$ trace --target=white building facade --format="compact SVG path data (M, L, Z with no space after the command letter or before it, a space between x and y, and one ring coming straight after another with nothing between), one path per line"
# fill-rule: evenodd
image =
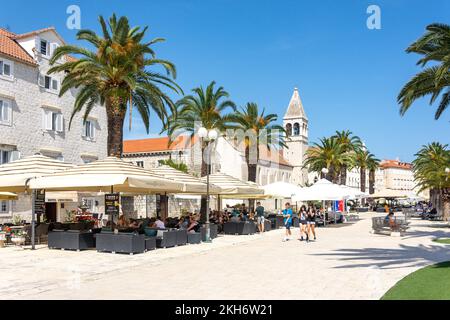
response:
M75 115L69 131L69 120L71 116L75 100L76 90L71 90L59 98L59 91L65 74L58 74L46 75L50 67L49 59L57 47L66 44L53 27L22 34L16 34L0 28L0 165L16 159L33 155L37 153L67 162L81 164L104 158L107 154L107 131L106 114L104 108L97 106L92 110L87 122L83 125L82 114ZM31 207L30 202L22 197L17 201L2 202L0 208L0 221L5 218L11 218L13 213L28 213ZM65 59L74 59L67 56Z

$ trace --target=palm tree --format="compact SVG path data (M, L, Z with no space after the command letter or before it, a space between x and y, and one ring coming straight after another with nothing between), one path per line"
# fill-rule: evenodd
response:
M222 86L216 89L214 80L206 88L198 87L192 90L194 94L186 96L177 102L177 112L169 120L166 129L170 138L170 143L174 141L179 135L188 133L191 137L188 142L195 142L194 137L200 125L208 130L216 130L222 132L231 127L229 123L230 114L223 114L229 109L234 112L237 108L232 101L228 99L229 95ZM201 141L201 177L206 176L210 165L206 163L204 155L207 145L207 141ZM206 220L206 197L202 196L201 207L202 218Z
M367 168L369 171L369 194L374 194L375 192L375 174L377 169L378 169L380 162L380 160L376 158L373 155L368 158Z
M354 154L362 148L362 143L361 139L357 136L353 136L352 132L348 130L344 131L336 131L336 134L334 136L341 145L342 147L342 151L350 156ZM340 173L339 184L345 185L347 181L347 173L350 163L344 163L340 168Z
M407 53L416 53L423 56L416 64L425 67L430 61L434 65L424 69L410 80L402 89L398 97L398 101L401 105L400 114L404 115L414 101L424 96L431 95L430 106L441 96L441 98L435 114L435 119L438 119L448 106L450 101L450 25L436 23L426 26L427 32L421 37L409 46L406 50Z
M359 169L360 175L360 190L363 192L367 191L366 190L366 177L367 169L370 169L369 170L374 167L376 162L380 160L376 159L374 155L367 150L367 149L364 148L355 153L355 154L353 158L353 163L352 167L355 167Z
M84 122L96 104L104 106L106 110L108 129L108 155L122 157L123 127L128 106L131 112L133 107L137 108L148 133L150 110L153 110L164 123L168 115L166 107L172 112L176 111L175 105L159 86L178 92L182 92L179 86L171 79L176 77L175 67L171 62L156 58L152 46L165 40L160 37L148 42L142 41L148 28L130 27L128 19L124 16L117 19L114 14L107 23L101 15L99 19L102 30L101 36L90 30L80 30L77 34L77 40L86 40L94 47L95 51L72 45L65 45L56 49L49 63L54 66L49 70L49 74L66 72L59 95L63 95L72 88L78 89L72 115L70 119L69 128L75 114L84 109ZM168 75L163 75L146 68L155 66L163 67ZM76 55L78 59L71 59L64 63L57 64L58 60L68 55Z
M308 149L305 154L305 162L303 167L307 168L311 172L319 172L322 178L326 178L334 183L338 183L340 168L345 163L349 163L349 155L343 152L343 147L335 136L328 138L324 138L320 139L320 143L314 143L313 146ZM328 173L324 176L322 172L323 167L324 168L328 169Z
M430 190L430 197L435 207L440 213L442 209L444 219L448 221L450 214L450 173L445 171L450 167L450 150L447 144L445 145L434 141L433 143L423 146L415 156L416 158L413 163L414 176L420 191L428 189Z
M247 103L245 107L233 114L229 116L229 121L235 125L235 129L240 129L243 136L236 139L242 139L245 147L245 155L248 171L248 180L256 183L257 165L260 154L260 146L263 144L270 150L275 147L286 147L284 135L285 131L283 127L274 123L279 117L275 114L271 114L265 115L265 108L260 113L257 103ZM255 152L253 159L251 153L251 152Z
M166 159L168 160L159 160L159 163L163 165L166 165L174 169L182 172L187 173L189 172L189 169L187 165L183 162L175 162L175 161L171 159Z

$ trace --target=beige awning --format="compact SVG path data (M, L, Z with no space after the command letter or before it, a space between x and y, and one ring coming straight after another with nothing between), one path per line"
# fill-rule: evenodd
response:
M17 194L8 192L0 192L0 200L17 200L18 198Z
M238 179L229 175L222 173L215 173L210 175L209 179L211 184L213 184L221 188L219 195L223 198L245 199L254 198L264 198L264 190L258 187L258 185L252 182L246 182ZM206 181L207 177L202 177L202 181Z
M403 190L387 189L388 188L381 190L369 196L369 198L407 198L408 196L408 191Z
M183 184L156 174L142 168L133 164L114 157L109 157L105 159L78 166L53 174L34 179L30 181L30 189L44 189L48 191L75 191L98 192L121 192L145 194L148 193L170 193L183 192Z
M49 191L45 193L45 202L78 202L78 192L74 191Z
M24 192L26 189L25 185L27 181L32 178L50 174L69 168L73 167L73 165L51 158L40 155L33 155L35 156L28 157L11 162L0 166L0 191L13 192Z
M166 165L161 166L156 168L149 170L154 173L176 181L184 184L184 193L191 194L206 194L207 190L207 184L201 179L191 175L175 169L171 167ZM210 194L216 194L221 192L221 188L213 184L210 184Z

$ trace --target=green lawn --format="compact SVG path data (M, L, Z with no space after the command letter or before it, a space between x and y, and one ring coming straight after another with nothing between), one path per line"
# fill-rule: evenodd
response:
M437 238L439 239L434 239L433 241L438 243L445 244L450 244L450 238Z
M419 300L450 300L450 261L448 261L423 268L412 273L401 280L382 297L382 300L402 300L406 299Z

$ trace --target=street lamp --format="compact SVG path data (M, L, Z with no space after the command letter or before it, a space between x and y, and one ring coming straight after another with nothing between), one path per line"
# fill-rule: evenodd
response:
M207 150L208 148L207 157L207 179L206 210L206 214L205 229L206 233L204 242L211 242L210 233L210 223L209 219L210 211L210 184L209 179L211 164L211 150L209 150L210 143L214 142L218 137L218 132L214 129L209 130L204 127L200 127L197 132L198 136L202 139L207 142Z
M326 178L326 176L329 172L328 168L322 168L321 172L323 173L325 178Z
M322 206L324 210L324 227L326 227L326 221L328 217L327 218L328 212L327 208L326 210L325 207L325 200L322 201ZM323 173L325 180L326 178L326 176L329 172L328 168L322 168L321 172Z

